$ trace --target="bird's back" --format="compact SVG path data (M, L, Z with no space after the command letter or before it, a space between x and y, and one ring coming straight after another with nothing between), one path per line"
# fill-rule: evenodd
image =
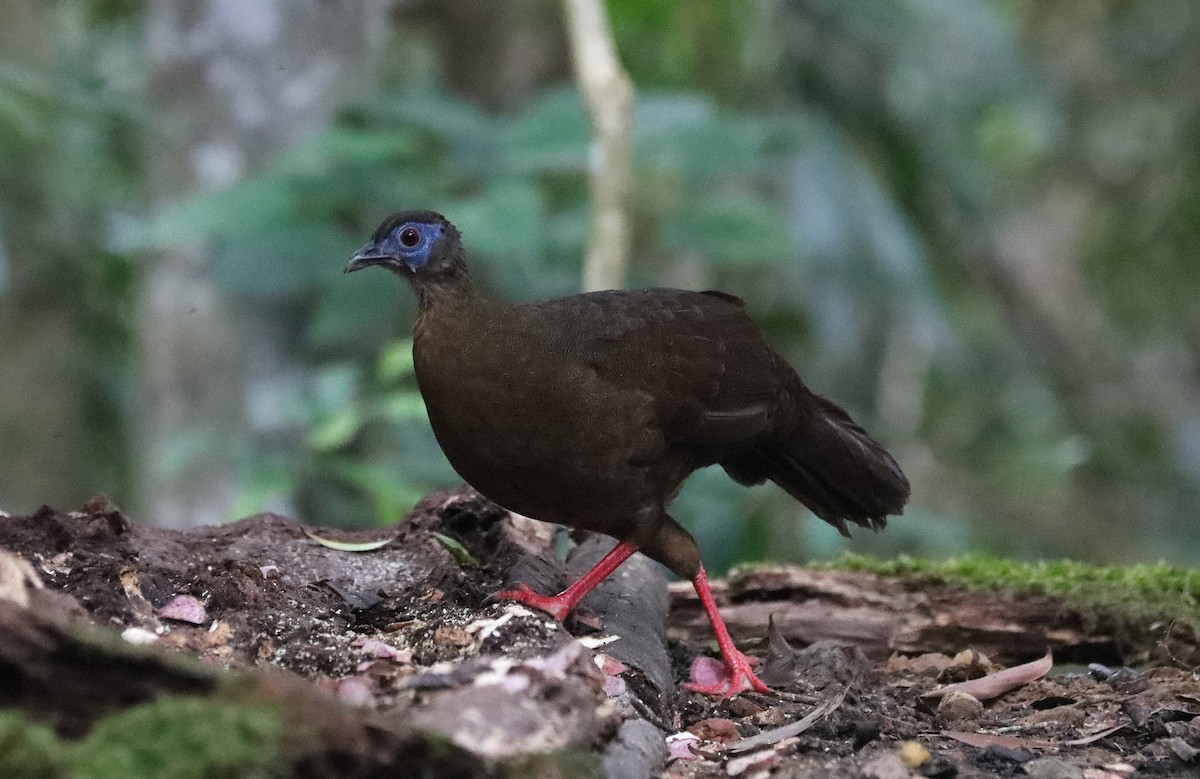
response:
M687 473L749 447L769 435L773 423L788 415L787 395L796 375L768 347L736 298L718 293L648 290L600 292L509 306L477 301L462 309L423 312L414 346L417 374L434 429L449 459L466 479L520 512L539 507L548 519L580 508L571 504L573 496L586 495L590 503L662 503L670 499Z

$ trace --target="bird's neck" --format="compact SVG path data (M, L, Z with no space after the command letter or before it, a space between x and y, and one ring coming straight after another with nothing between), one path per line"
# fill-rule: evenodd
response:
M413 333L419 341L425 336L440 332L444 338L448 333L457 332L460 327L466 326L477 317L481 308L488 304L478 293L469 275L461 273L435 279L424 279L413 285L418 301L418 310Z
M481 299L469 274L465 272L458 272L432 279L423 279L412 284L417 297L419 311L423 314L435 311L450 310L480 302Z

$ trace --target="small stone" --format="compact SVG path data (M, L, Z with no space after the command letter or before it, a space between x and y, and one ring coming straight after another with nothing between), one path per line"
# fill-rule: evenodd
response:
M607 697L612 698L620 697L627 689L627 685L624 679L619 675L613 675L611 676L605 676L603 682L603 688Z
M158 635L151 631L138 627L131 627L124 630L121 634L122 639L131 644L138 645L144 645L153 643L159 639Z
M929 676L936 676L952 664L953 659L946 655L937 653L930 653L911 658L898 655L893 655L886 664L885 670L890 673L898 673L909 672Z
M984 749L984 755L989 759L1006 762L1011 762L1021 764L1027 763L1036 757L1035 753L1024 747L1011 747L998 744L991 744Z
M1083 770L1079 767L1056 758L1045 757L1033 760L1022 766L1025 773L1035 779L1084 779Z
M909 779L910 773L908 769L895 753L888 752L875 757L862 767L862 779Z
M356 707L362 707L368 705L373 699L370 687L365 680L355 677L349 677L339 681L336 692L337 697L344 703Z
M1183 762L1190 762L1200 755L1200 751L1190 745L1180 737L1173 737L1166 740L1166 744L1175 755Z
M437 628L434 633L433 639L435 643L457 647L463 647L471 645L474 641L474 637L461 627L444 625Z
M690 747L700 745L700 739L693 733L685 731L667 736L666 741L669 761L682 760L696 760L697 756Z
M937 712L940 719L947 722L955 722L973 719L983 712L984 708L983 704L971 694L960 691L954 691L944 696L940 701L937 707Z
M760 751L730 759L726 765L726 775L731 776L739 776L754 768L760 769L774 766L779 760L779 756L773 748L769 748Z
M905 741L900 744L898 748L897 753L904 765L909 768L917 768L923 765L929 761L931 756L927 748L915 741Z

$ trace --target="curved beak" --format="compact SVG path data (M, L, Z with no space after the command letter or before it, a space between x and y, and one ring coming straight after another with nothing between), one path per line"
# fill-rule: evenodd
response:
M394 259L382 251L373 241L360 248L350 259L344 269L345 273L353 272L369 266L386 263Z

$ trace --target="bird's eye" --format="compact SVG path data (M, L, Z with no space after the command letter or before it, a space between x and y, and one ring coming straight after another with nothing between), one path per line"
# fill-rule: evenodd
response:
M407 248L414 248L420 243L421 239L420 231L413 227L406 227L399 233L399 241L401 245Z

